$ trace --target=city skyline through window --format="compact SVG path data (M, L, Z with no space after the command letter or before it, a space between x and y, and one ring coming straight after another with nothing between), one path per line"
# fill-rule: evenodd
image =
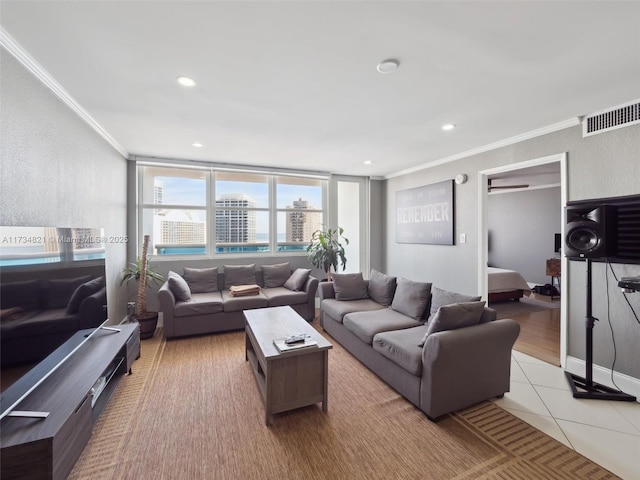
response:
M301 251L305 249L313 231L321 227L323 217L323 198L326 187L326 180L314 178L233 172L220 172L182 168L157 166L149 167L141 167L143 204L141 222L144 231L151 230L153 254L203 254L213 247L217 253L267 252L272 251Z

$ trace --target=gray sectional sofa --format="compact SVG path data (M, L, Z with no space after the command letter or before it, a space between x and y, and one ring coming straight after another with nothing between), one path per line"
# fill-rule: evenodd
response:
M160 288L158 294L163 320L163 330L165 338L204 334L245 328L245 318L242 310L288 305L309 322L315 318L315 299L319 281L310 274L310 269L297 269L292 272L288 262L274 265L266 265L256 268L256 264L244 265L224 265L222 270L216 267L198 269L185 267L182 275L169 271L168 279ZM233 297L229 291L232 286L257 285L261 288L257 295Z
M366 366L433 420L446 414L494 397L500 397L510 389L511 350L519 333L519 324L511 319L496 320L496 310L485 307L480 298L445 291L426 283L394 277L372 270L369 280L364 280L361 274L333 274L333 282L324 282L319 285L321 327Z

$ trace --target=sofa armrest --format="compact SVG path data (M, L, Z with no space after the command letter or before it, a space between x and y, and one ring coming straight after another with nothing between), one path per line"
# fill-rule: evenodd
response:
M318 288L320 303L325 299L330 299L335 298L335 293L334 289L333 282L329 281L319 282Z
M520 325L512 319L502 319L454 330L438 332L429 336L423 348L422 357L421 408L431 419L445 414L503 394L509 390L510 382L511 350L520 332Z
M317 278L312 276L309 276L304 286L303 290L307 293L310 298L315 298L318 287L318 283L319 283Z
M158 297L160 305L160 312L162 312L163 329L164 337L169 338L175 336L174 318L174 312L176 303L176 299L172 291L170 290L168 281L166 281L160 288L158 292Z
M494 309L489 307L485 307L482 314L481 318L480 323L486 323L497 320L497 311Z
M106 309L107 301L107 295L106 288L103 287L93 294L84 298L80 304L78 311L81 329L98 327L107 319L107 313Z

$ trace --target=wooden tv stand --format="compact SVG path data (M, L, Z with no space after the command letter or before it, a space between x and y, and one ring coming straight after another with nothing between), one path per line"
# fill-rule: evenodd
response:
M67 478L89 439L95 422L109 400L122 376L131 370L131 365L141 352L138 323L117 325L119 332L101 329L85 342L80 348L13 410L47 412L47 418L36 418L7 416L2 419L0 427L1 463L0 477L4 480L21 478L38 479L62 479ZM80 330L33 369L1 394L2 411L10 406L39 379L79 345L94 329ZM95 384L98 388L93 391L102 390L95 398L92 392ZM104 376L100 384L95 383Z

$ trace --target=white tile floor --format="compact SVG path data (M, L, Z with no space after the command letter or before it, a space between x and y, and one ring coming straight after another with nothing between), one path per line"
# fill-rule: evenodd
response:
M630 402L574 399L564 373L562 369L514 350L512 357L511 390L501 399L496 400L496 404L552 437L626 480L640 480L640 403Z

